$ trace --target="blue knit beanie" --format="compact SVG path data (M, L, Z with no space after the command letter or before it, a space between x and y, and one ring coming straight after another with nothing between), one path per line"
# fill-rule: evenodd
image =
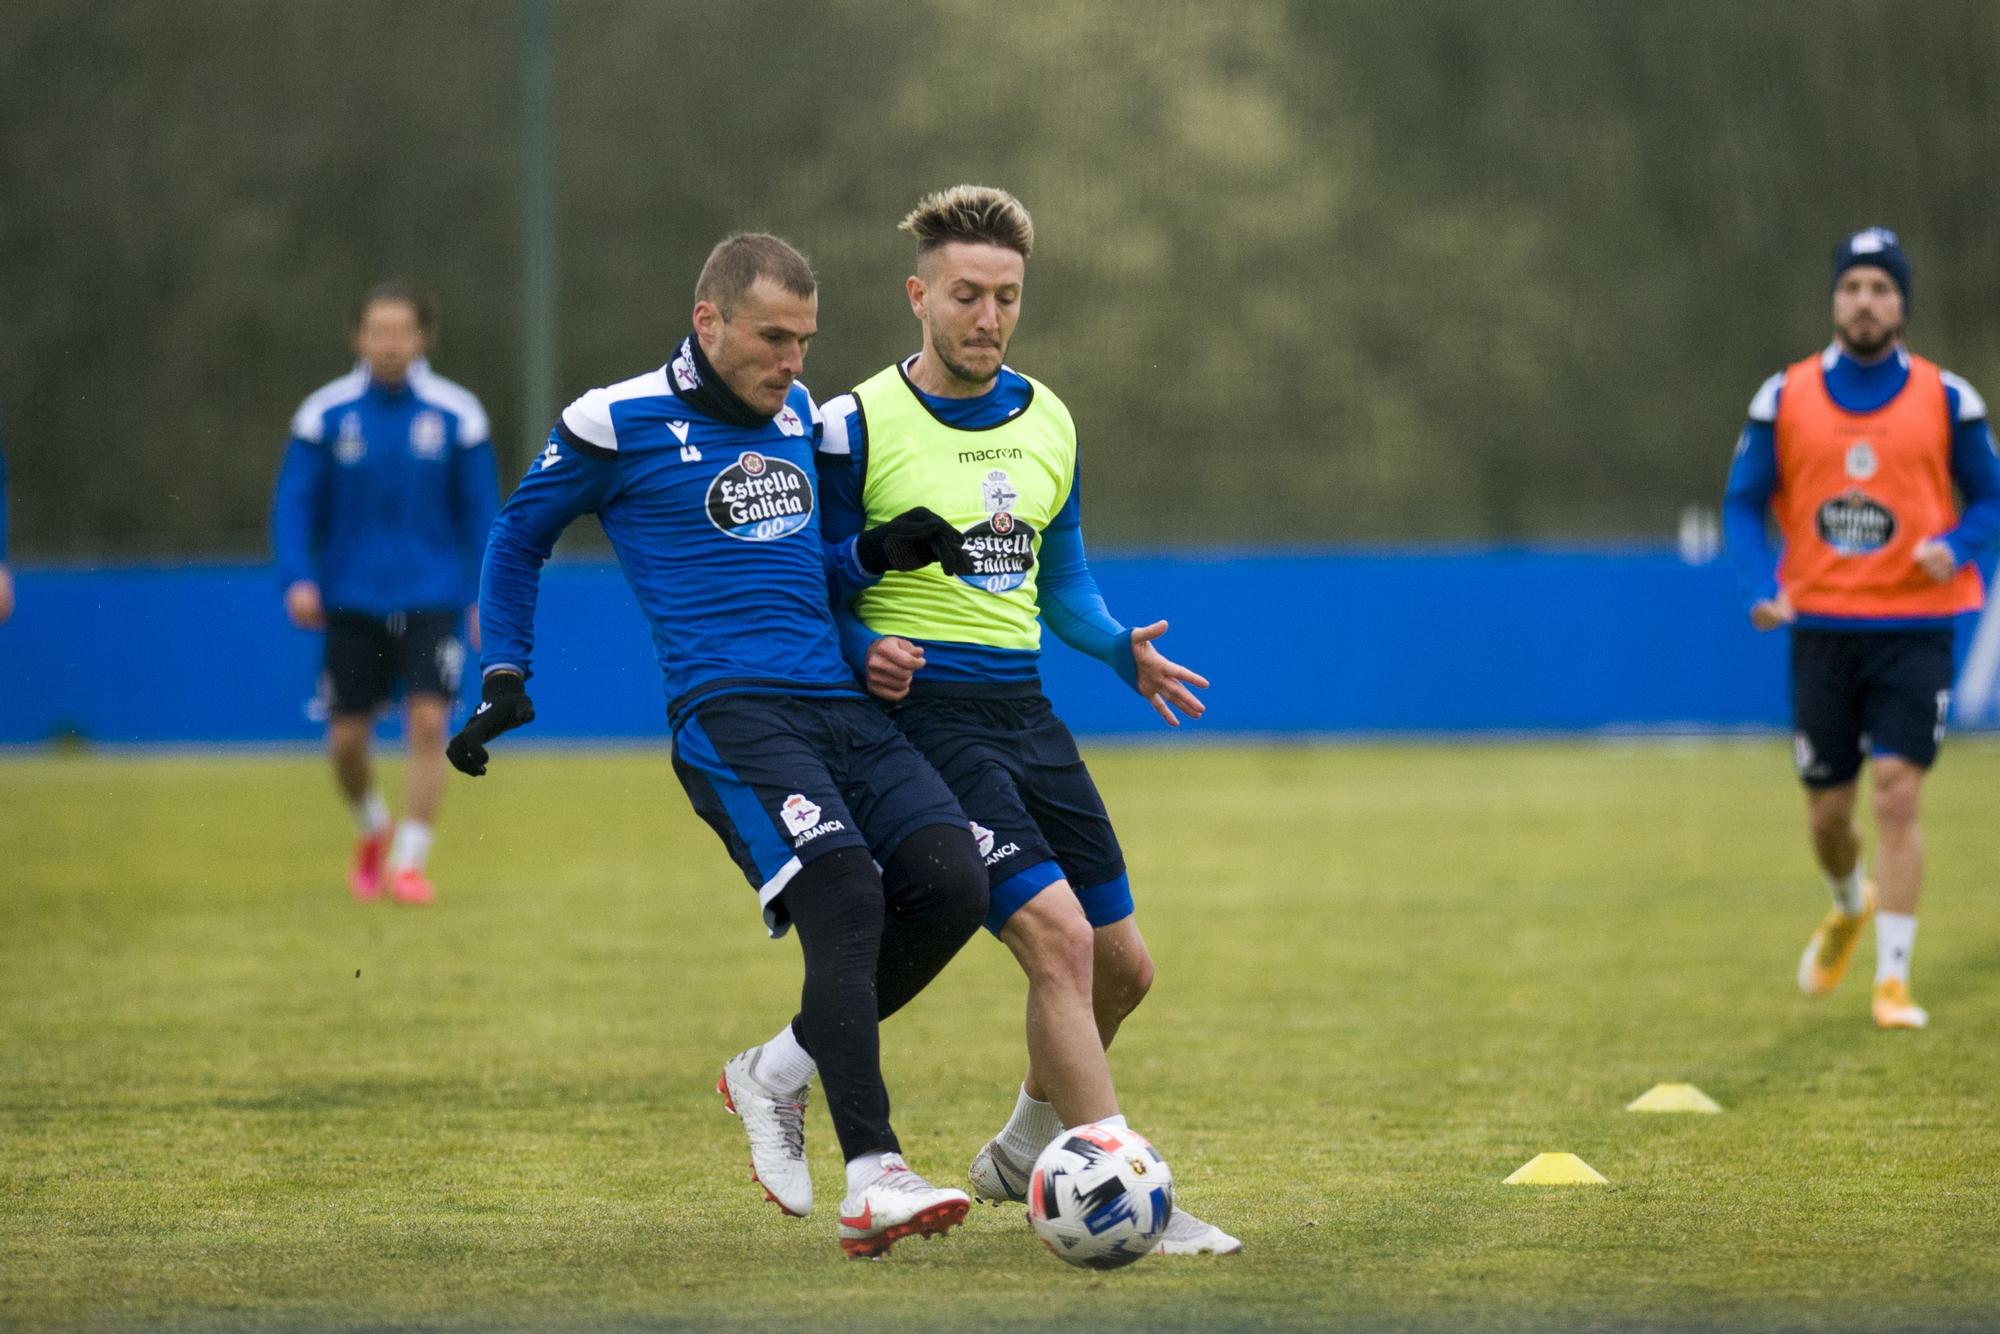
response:
M1830 289L1837 286L1843 273L1853 267L1867 265L1885 270L1895 283L1901 294L1907 316L1911 299L1912 276L1911 267L1895 232L1884 227L1870 227L1845 238L1833 251Z

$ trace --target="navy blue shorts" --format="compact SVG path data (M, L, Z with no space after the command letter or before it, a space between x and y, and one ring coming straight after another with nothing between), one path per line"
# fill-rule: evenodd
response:
M403 693L438 695L450 699L457 693L466 652L459 636L462 612L455 610L417 610L384 617L335 609L328 614L321 696L332 716L367 714L396 697L399 685Z
M914 697L891 706L888 714L945 779L971 820L992 886L987 927L997 935L1009 916L1058 878L1069 881L1093 926L1105 926L1131 915L1133 906L1123 853L1103 802L1069 732L1043 696L1015 698Z
M1800 628L1791 633L1791 662L1796 764L1800 779L1810 788L1836 787L1855 781L1865 752L1896 757L1927 769L1935 762L1944 736L1954 669L1954 638L1952 630L1880 631L1837 631Z
M939 776L872 700L747 694L725 696L697 705L675 735L673 766L697 813L714 829L756 893L772 937L783 935L790 925L781 892L806 862L843 847L866 847L881 866L908 835L934 825L966 826L966 817Z

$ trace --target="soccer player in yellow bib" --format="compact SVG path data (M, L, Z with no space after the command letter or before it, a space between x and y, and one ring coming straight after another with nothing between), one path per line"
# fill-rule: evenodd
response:
M1157 651L1165 621L1130 630L1111 617L1086 563L1081 532L1076 431L1068 410L1049 388L1007 367L1004 357L1019 315L1034 226L1020 202L1002 189L964 185L925 198L900 226L917 240L917 270L906 290L923 335L920 351L823 406L824 427L816 457L836 608L848 660L957 795L979 840L992 891L987 926L1012 950L1029 978L1026 1022L1029 1068L1010 1121L972 1160L973 1190L991 1203L1022 1200L1035 1158L1066 1127L1122 1119L1104 1050L1153 982L1153 963L1137 925L1123 856L1103 803L1069 733L1042 694L1037 665L1044 623L1068 644L1108 664L1172 725L1205 709L1192 689L1208 682ZM928 571L868 575L854 555L854 537L888 515L922 506L961 530L975 569L961 576ZM1234 1254L1240 1241L1178 1208L1159 1246L1165 1254ZM804 1084L812 1065L779 1034L759 1055L768 1076Z

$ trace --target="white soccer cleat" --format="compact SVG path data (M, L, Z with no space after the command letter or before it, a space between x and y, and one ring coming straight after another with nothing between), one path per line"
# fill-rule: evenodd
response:
M739 1117L749 1142L753 1180L762 1186L768 1198L790 1216L805 1217L812 1210L813 1192L804 1149L804 1120L808 1090L801 1087L792 1097L771 1092L751 1075L758 1047L737 1054L726 1063L716 1086L728 1110Z
M1170 1216L1166 1227L1153 1251L1155 1255L1233 1255L1242 1251L1242 1242L1213 1225L1202 1220L1177 1206Z
M995 1138L987 1142L976 1154L968 1171L973 1197L992 1205L1025 1202L1033 1164L1022 1165L1015 1163Z
M883 1171L873 1182L843 1202L838 1227L842 1248L850 1258L871 1259L886 1256L895 1242L908 1235L939 1236L965 1220L971 1201L964 1191L935 1187L912 1170L898 1154L885 1154Z

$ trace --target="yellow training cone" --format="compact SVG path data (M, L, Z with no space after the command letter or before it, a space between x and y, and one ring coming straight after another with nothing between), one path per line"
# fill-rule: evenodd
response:
M1537 1155L1505 1179L1504 1184L1561 1185L1608 1184L1607 1179L1574 1154L1545 1152Z
M1721 1106L1694 1085L1686 1083L1662 1083L1655 1086L1626 1106L1626 1111L1665 1113L1671 1112L1718 1113L1722 1111Z

